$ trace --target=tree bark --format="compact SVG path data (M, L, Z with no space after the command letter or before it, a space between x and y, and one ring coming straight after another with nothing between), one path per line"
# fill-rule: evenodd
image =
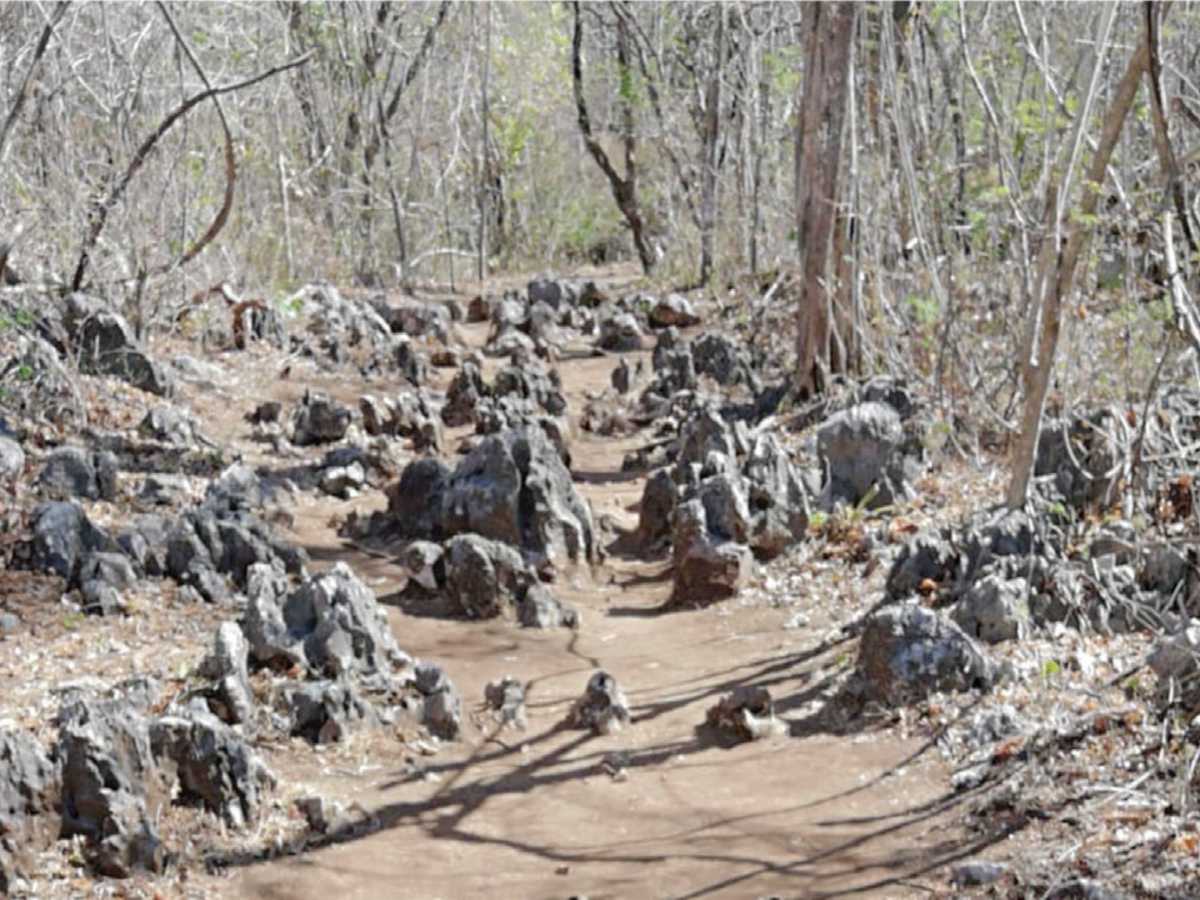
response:
M718 182L717 178L718 156L717 148L719 135L722 67L725 51L725 8L717 3L715 10L717 21L714 43L714 59L705 99L704 140L704 167L702 175L700 285L707 285L711 279L714 263L714 238Z
M811 395L825 389L824 370L830 367L831 316L830 312L832 239L837 218L836 207L839 198L843 131L849 93L851 43L859 7L850 1L825 4L812 3L805 8L806 65L796 138L795 193L799 260L802 276L797 317L797 389Z
M1009 509L1018 509L1024 506L1035 465L1041 420L1057 347L1060 306L1072 289L1077 262L1091 238L1094 229L1084 224L1095 214L1108 164L1136 95L1139 83L1148 66L1149 42L1143 42L1131 58L1104 120L1100 142L1091 159L1075 224L1060 254L1057 241L1050 236L1043 243L1035 301L1041 299L1041 329L1031 328L1021 362L1025 387L1025 411L1013 465L1013 475L1006 498ZM1060 226L1068 191L1055 192L1052 185L1048 200L1049 227ZM1066 186L1071 175L1069 165L1063 177ZM1078 115L1085 116L1089 110L1086 102ZM1076 153L1080 140L1074 144ZM1103 61L1098 58L1097 69Z
M579 2L573 2L574 24L572 47L572 77L578 124L587 150L608 180L613 197L628 225L644 272L650 274L658 260L645 235L645 226L639 208L637 197L636 135L634 129L632 104L626 96L620 99L625 163L625 176L619 175L594 135L583 89L582 36L582 23ZM626 79L630 71L627 27L623 19L617 18L617 51L619 76Z

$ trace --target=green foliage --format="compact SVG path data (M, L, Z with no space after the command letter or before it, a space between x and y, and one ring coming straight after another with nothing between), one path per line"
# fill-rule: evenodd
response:
M906 297L904 302L917 324L923 327L929 327L940 321L941 313L937 298L931 295L911 294Z
M803 63L803 50L799 45L782 47L773 52L766 52L763 57L763 64L768 76L772 90L784 96L794 93L799 88Z

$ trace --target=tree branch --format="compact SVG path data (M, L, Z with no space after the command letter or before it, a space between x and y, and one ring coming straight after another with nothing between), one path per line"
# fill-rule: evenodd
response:
M307 63L314 56L315 50L311 50L300 57L233 84L207 89L186 99L162 121L156 130L149 135L135 153L126 171L104 200L91 212L91 223L81 249L80 257L72 281L72 290L77 291L81 289L92 251L112 210L122 197L133 177L140 169L157 143L172 126L198 104L210 98L250 87L275 75Z

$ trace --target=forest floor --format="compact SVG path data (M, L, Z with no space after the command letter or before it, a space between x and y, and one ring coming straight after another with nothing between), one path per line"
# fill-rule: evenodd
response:
M248 836L228 835L198 814L163 828L189 848L166 877L93 883L61 847L46 856L45 896L187 896L297 898L839 897L955 897L967 891L951 882L952 866L964 860L1045 858L1069 847L1070 818L990 801L985 787L955 788L950 738L977 698L931 702L917 708L842 715L833 701L857 659L856 641L842 629L879 600L887 568L820 535L762 568L751 586L734 599L704 609L662 612L672 582L667 560L645 561L628 548L646 475L622 472L622 458L646 437L604 438L573 429L571 470L579 490L608 525L606 562L555 585L555 594L581 611L579 630L540 631L502 622L457 620L399 597L404 577L384 553L339 538L339 523L387 506L378 489L347 501L316 494L296 495L281 534L309 551L314 571L345 561L376 591L403 651L443 666L464 697L469 721L464 741L435 748L384 731L356 734L342 744L316 748L297 740L258 747L280 781L272 813ZM0 638L0 716L32 725L64 682L141 673L176 679L205 653L221 610L177 603L170 587L149 587L131 617L79 621L45 603L29 621L38 644ZM365 384L345 370L318 370L257 345L207 356L223 373L213 387L184 386L176 401L195 412L206 435L254 465L285 466L242 418L260 402L279 399L286 410L309 389L320 389L355 407L364 390L379 395L404 389L399 379ZM1088 685L1101 685L1141 658L1149 642L1137 635L1096 644L1061 633L1002 651L1036 674L988 703L1015 702L1030 719L1042 708L1061 716L1132 707L1111 687L1082 692L1070 668L1037 671L1045 655L1084 658ZM922 526L952 520L1001 498L1004 460L962 462L946 457L933 461L917 499L869 525L899 542ZM731 689L748 684L768 686L787 733L733 746L704 726L706 710ZM633 723L608 737L563 728L562 720L594 670L612 672L630 700ZM574 419L588 397L607 388L614 358L565 358L557 364ZM346 805L358 826L333 842L306 831L291 801L312 793ZM499 728L481 703L485 684L508 674L526 684L527 729ZM18 577L29 609L54 590L31 575ZM99 524L120 519L121 509L97 502L88 509ZM483 345L486 325L459 325L469 346ZM453 370L434 369L432 388L444 390ZM446 445L453 449L468 430L450 429ZM163 342L155 353L197 352ZM113 414L138 421L136 404Z

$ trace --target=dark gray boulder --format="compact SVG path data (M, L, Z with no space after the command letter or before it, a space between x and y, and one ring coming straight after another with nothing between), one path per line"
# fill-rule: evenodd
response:
M962 574L964 564L956 547L948 538L929 532L921 532L913 537L902 547L889 572L886 583L888 598L898 600L914 595L925 581L929 581L941 587L952 587Z
M186 476L166 474L150 474L145 477L136 499L144 506L180 507L186 505L191 491L191 484Z
M451 321L450 312L444 305L436 303L423 303L412 300L403 300L397 303L391 303L381 298L372 303L374 310L393 332L414 337L432 336L444 343L448 341Z
M817 436L818 453L828 472L829 479L825 487L828 503L844 502L853 505L863 504L872 509L887 506L913 495L909 479L915 474L914 461L906 454L906 439L898 413L891 406L881 403L864 403L833 415L820 426Z
M446 595L457 611L470 618L514 617L529 588L537 581L536 574L526 563L519 552L512 546L473 534L461 534L445 543L443 560Z
M714 332L706 332L692 341L690 347L696 374L709 376L722 386L730 386L741 383L757 393L759 386L747 358L734 341L726 335Z
M124 878L139 870L162 872L167 856L155 824L170 799L170 791L158 768L152 752L147 717L129 701L77 699L61 711L57 754L62 766L62 835L84 835L88 841L97 867L102 874Z
M138 432L143 437L169 444L188 446L196 443L200 428L194 417L187 411L171 405L162 404L154 407L149 410L138 425Z
M687 607L704 606L734 595L744 584L753 567L753 559L749 548L726 534L710 531L705 504L702 499L692 498L678 507L674 517L673 534L674 587L668 605L672 607Z
M577 610L553 597L547 588L540 584L534 584L529 587L520 603L518 617L521 624L527 627L549 629L561 627L578 628L579 618Z
M276 490L255 469L243 462L235 462L224 469L207 485L205 493L205 506L218 512L229 511L247 511L259 509L275 498Z
M57 838L61 825L58 811L61 801L61 777L58 768L47 755L38 741L27 732L4 728L0 732L0 895L15 892L15 879L34 875L37 870L36 853L47 848Z
M396 666L406 664L410 659L400 651L374 594L345 563L338 563L332 569L307 579L284 599L266 582L267 588L258 590L249 597L243 628L253 657L259 664L268 664L282 660L286 663L299 663L312 675L333 677L390 674Z
M986 643L998 643L1002 641L1019 639L1027 634L1031 626L1031 619L1028 598L1030 593L1029 586L1024 578L1009 578L1001 571L988 570L977 577L956 603L951 613L953 620L969 635Z
M496 398L514 396L529 400L550 415L557 416L564 414L567 408L567 402L562 390L561 381L556 370L548 370L539 364L532 364L521 366L508 366L497 372L491 390L492 395Z
M191 709L187 716L166 715L154 720L150 727L151 748L157 760L169 764L179 782L182 802L193 802L218 815L231 827L241 829L257 820L262 810L266 792L276 786L275 778L262 761L230 727L209 713Z
M441 411L442 421L449 427L456 427L473 423L476 418L478 408L483 399L491 394L485 384L480 369L474 362L466 361L461 367L448 388L446 402Z
M84 612L102 615L112 615L123 612L128 608L122 596L133 587L138 578L130 560L124 554L112 552L91 552L84 557L79 576Z
M1122 471L1120 464L1133 435L1122 411L1114 407L1099 410L1086 417L1051 419L1044 424L1039 437L1034 473L1038 476L1053 476L1054 487L1069 506L1081 511L1109 500Z
M292 443L302 446L336 442L343 438L353 419L352 411L342 404L319 392L306 392L305 396L293 412L292 419Z
M155 514L136 515L117 535L116 542L120 549L137 567L139 571L148 576L159 577L167 574L166 557L166 542L171 523L164 516Z
M108 309L97 299L75 292L68 297L63 321L79 359L80 371L91 374L116 376L142 390L161 396L168 396L173 388L164 368L138 345L132 329L124 318Z
M962 691L990 688L996 680L997 668L980 647L954 622L932 610L911 602L886 607L868 619L861 639L857 666L868 698L893 706L918 701L936 691Z
M566 292L558 281L550 277L543 276L532 280L527 284L527 294L531 304L544 303L556 310L566 301Z
M433 663L423 662L416 666L414 674L414 686L423 698L421 721L431 734L443 740L454 741L461 737L463 731L461 695L443 668Z
M378 726L382 722L376 710L349 682L324 680L303 682L287 682L277 690L275 707L283 715L290 734L301 737L313 744L328 744L342 742L354 731Z
M422 458L410 463L403 471L399 479L388 487L386 494L388 499L387 518L399 535L410 539L439 540L443 537L442 513L443 498L450 481L450 472L440 460L433 458Z
M56 574L65 579L69 586L76 586L79 582L80 568L87 553L120 550L111 537L92 523L80 507L72 502L56 501L38 505L33 512L33 535L30 548L29 564L32 569Z
M637 317L629 313L617 313L602 318L599 323L599 336L596 343L599 348L612 352L629 352L643 349L643 335Z
M429 373L429 362L428 357L417 349L412 339L405 335L401 335L397 339L393 353L395 364L400 375L414 387L420 387L428 381Z
M472 532L519 547L536 560L557 564L590 564L596 561L597 547L590 509L579 495L558 452L541 428L521 427L485 438L456 468L442 496L441 525L446 535Z
M656 471L647 479L640 504L638 525L636 533L637 545L643 553L652 553L661 548L663 544L668 542L671 535L673 516L678 499L678 491L669 469L665 468Z
M527 720L525 706L525 688L521 681L511 676L506 676L496 681L490 682L484 688L484 703L492 712L495 719L501 726L512 725L521 730L527 728Z
M771 435L759 435L743 465L749 516L749 542L757 557L765 559L773 558L806 537L810 516L809 496L800 475L777 440Z
M79 447L60 447L48 456L37 482L42 492L53 499L81 498L111 500L115 497L117 465L116 457L108 452L95 453Z

